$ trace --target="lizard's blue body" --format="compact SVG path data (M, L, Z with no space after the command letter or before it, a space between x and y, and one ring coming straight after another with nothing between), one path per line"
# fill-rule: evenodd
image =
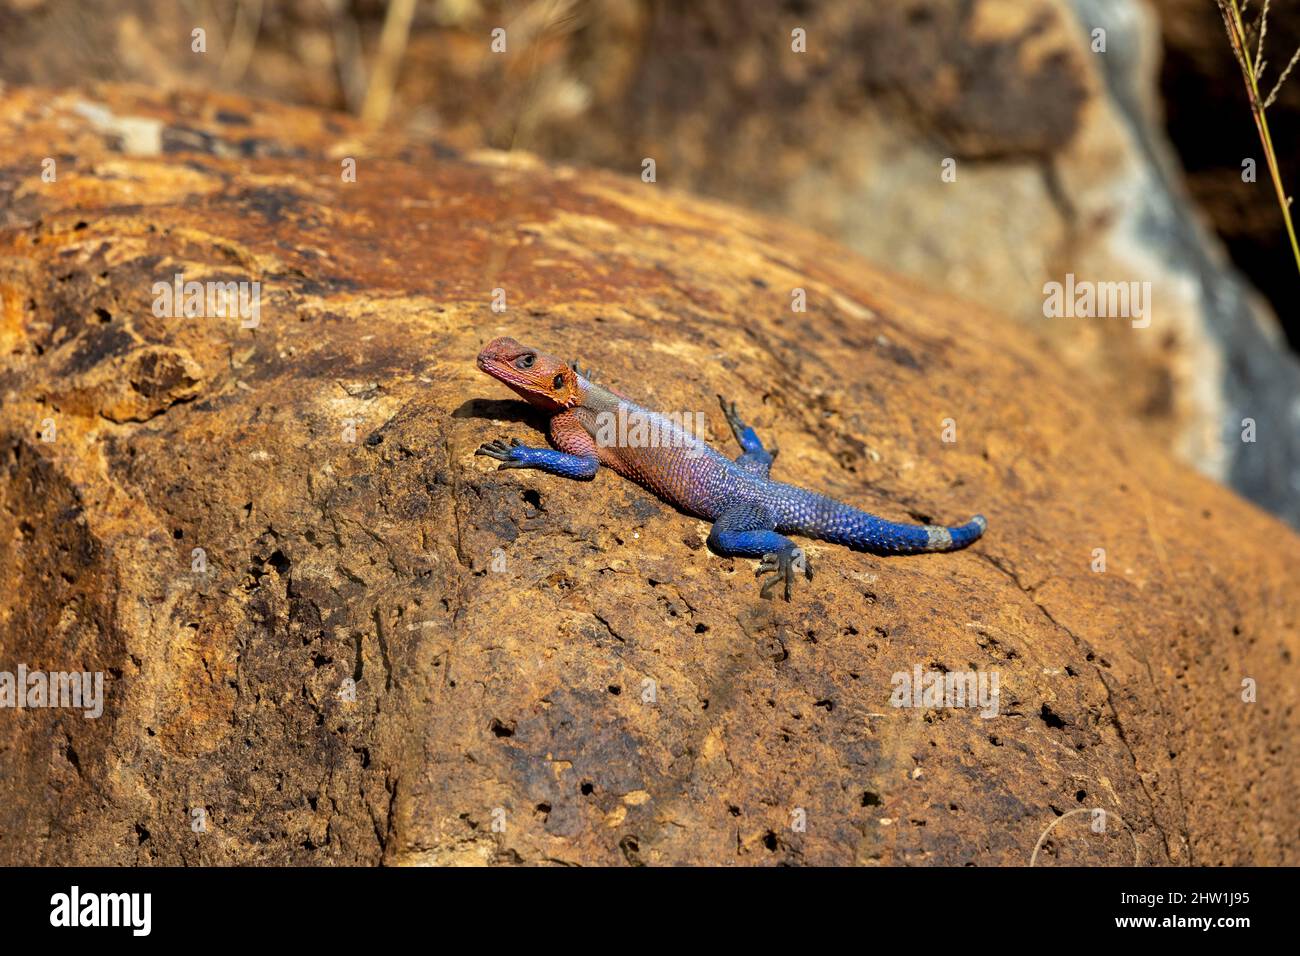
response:
M642 408L625 397L595 384L576 369L505 338L490 343L479 356L479 366L533 402L552 411L550 434L560 451L495 441L478 450L503 462L501 467L529 467L572 478L589 480L603 463L689 513L713 521L708 545L719 554L764 558L758 573L771 572L762 594L783 581L787 600L793 576L801 570L811 579L811 570L801 550L785 534L800 534L883 555L956 550L977 541L987 526L980 514L957 527L892 522L817 493L770 479L769 473L775 454L767 451L754 431L740 420L733 405L722 406L743 453L734 461L727 458L668 418ZM628 422L644 424L640 431L625 427Z

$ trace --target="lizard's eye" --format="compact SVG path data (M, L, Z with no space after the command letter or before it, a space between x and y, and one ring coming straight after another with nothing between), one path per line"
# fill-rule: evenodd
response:
M535 363L535 356L532 354L526 354L519 357L514 364L521 369L528 369Z
M557 391L564 387L565 381L563 373L558 373L553 380L553 389Z

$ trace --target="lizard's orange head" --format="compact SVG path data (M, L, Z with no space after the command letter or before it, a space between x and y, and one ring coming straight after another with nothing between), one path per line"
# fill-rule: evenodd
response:
M583 395L577 374L563 361L523 345L509 337L501 337L487 344L477 356L478 368L508 386L531 404L552 411L574 407L582 402Z

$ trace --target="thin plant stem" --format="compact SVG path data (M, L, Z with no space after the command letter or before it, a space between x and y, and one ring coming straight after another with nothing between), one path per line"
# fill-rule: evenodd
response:
M1251 109L1264 150L1270 173L1278 198L1298 272L1300 272L1300 247L1291 213L1290 204L1282 179L1265 113L1265 102L1260 96L1256 73L1256 66L1252 59L1240 7L1237 0L1218 0L1228 34L1246 82L1251 102ZM1265 24L1260 23L1260 44L1256 57L1262 56L1262 42Z

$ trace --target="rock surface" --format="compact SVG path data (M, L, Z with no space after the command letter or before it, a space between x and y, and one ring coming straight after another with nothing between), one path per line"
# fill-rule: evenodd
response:
M0 602L0 669L103 670L108 706L98 721L69 710L0 711L0 862L109 863L999 864L1052 863L1298 864L1300 539L1279 522L1181 465L1094 402L1023 326L884 274L816 235L631 179L373 138L339 117L222 98L107 87L83 91L9 90L0 101ZM501 435L537 442L539 421L473 367L478 347L502 333L580 357L608 382L658 408L706 413L716 441L732 448L712 396L725 393L782 452L776 473L897 519L955 520L983 511L990 533L969 552L887 560L811 543L818 574L789 605L758 600L750 561L717 558L703 546L708 529L609 473L587 484L493 467L473 449ZM998 674L1000 715L986 719L970 709L890 706L894 675L915 669ZM260 319L173 316L154 301L178 272L188 281L261 282ZM1089 831L1092 807L1110 813L1104 834ZM808 313L791 314L792 289L807 290Z

